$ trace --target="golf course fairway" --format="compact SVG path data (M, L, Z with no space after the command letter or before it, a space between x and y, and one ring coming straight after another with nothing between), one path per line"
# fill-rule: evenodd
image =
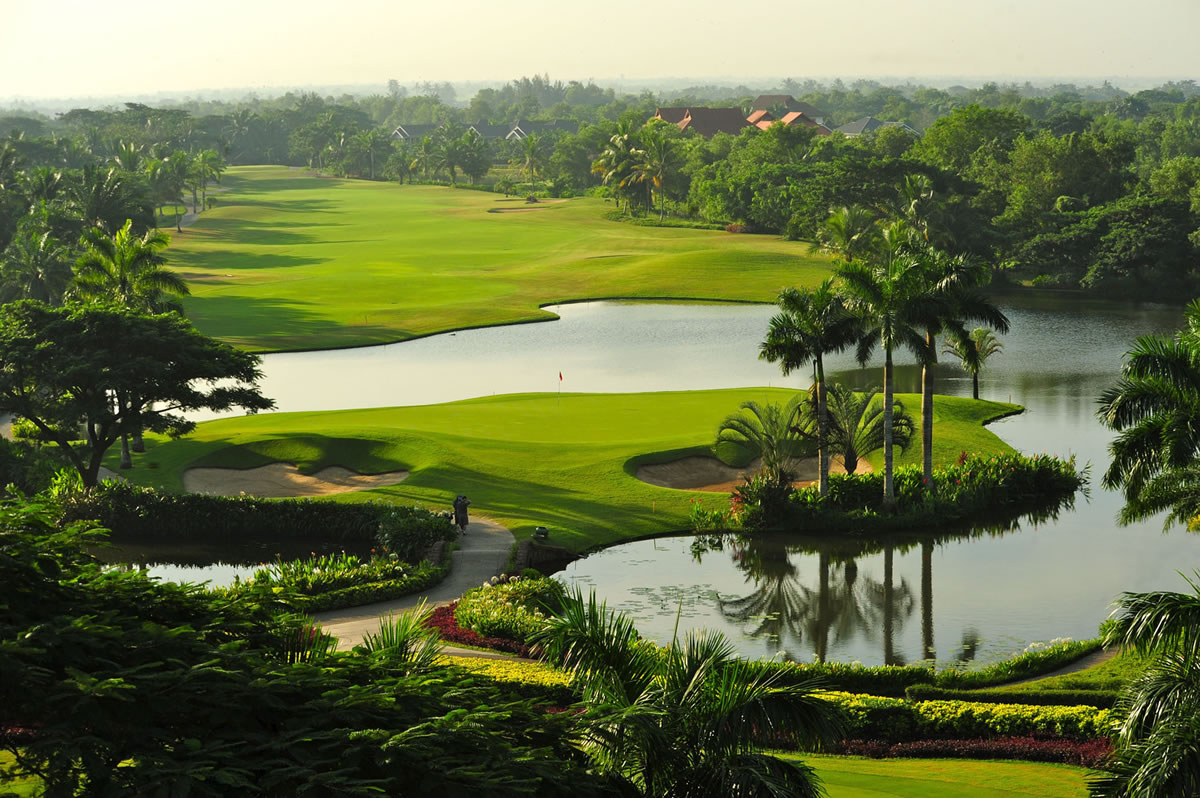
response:
M200 331L253 351L322 349L385 343L448 330L554 318L539 305L575 300L607 298L678 298L774 302L783 287L816 284L830 273L829 259L808 252L807 244L765 235L735 235L721 231L644 227L603 218L614 207L597 198L542 201L535 204L489 192L320 177L285 167L234 167L224 174L217 204L180 233L172 231L167 264L187 281L192 295L185 300L186 313Z
M339 501L382 499L443 509L458 492L472 497L472 512L492 518L524 538L540 525L551 528L551 542L577 551L635 537L687 529L691 501L698 499L710 507L725 506L727 495L657 488L634 477L638 464L669 462L685 455L710 454L718 424L747 400L782 403L793 394L785 389L743 388L705 391L625 394L516 394L435 405L303 413L274 413L204 422L184 438L174 441L147 436L147 452L135 458L135 468L121 474L138 484L180 491L185 470L192 467L252 468L275 462L292 463L307 475L333 465L368 474L405 470L411 473L399 484L336 496ZM1009 404L939 396L935 398L935 465L954 463L961 452L1006 452L1012 449L982 424L1019 409ZM897 465L919 463L919 444L897 454ZM916 395L898 395L907 408L920 406ZM879 453L870 459L878 467Z

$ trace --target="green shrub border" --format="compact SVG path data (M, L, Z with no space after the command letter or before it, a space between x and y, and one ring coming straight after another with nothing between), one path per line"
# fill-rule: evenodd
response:
M943 688L932 685L918 684L906 688L906 697L911 701L948 700L982 703L1060 706L1088 706L1107 709L1112 708L1119 695L1119 691L1105 690L1042 690L1019 692L999 690L966 690Z

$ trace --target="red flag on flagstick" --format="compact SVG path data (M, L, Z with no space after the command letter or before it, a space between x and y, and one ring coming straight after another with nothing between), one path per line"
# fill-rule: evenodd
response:
M559 377L560 383L563 379L563 376L561 370L559 373Z

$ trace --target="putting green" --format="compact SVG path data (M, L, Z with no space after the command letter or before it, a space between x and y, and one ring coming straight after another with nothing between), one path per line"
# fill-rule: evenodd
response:
M881 760L847 757L804 755L802 760L814 768L826 786L829 798L1083 798L1088 794L1085 782L1087 771L1082 768L1051 764L1004 761L984 761L953 759L885 759Z
M783 389L751 388L687 392L618 394L519 394L424 406L251 416L202 423L191 435L176 441L147 437L147 453L135 459L136 468L122 474L135 482L179 491L184 470L193 466L248 468L279 461L293 463L306 475L335 464L366 474L406 469L412 474L401 484L337 496L339 502L378 498L447 508L455 494L466 493L473 501L472 511L499 521L522 539L540 524L551 528L551 542L577 550L650 534L688 529L689 502L699 499L709 506L725 505L725 495L674 490L649 485L633 477L638 464L669 461L687 454L708 454L719 422L746 400L784 402L792 393ZM1003 441L981 426L985 421L1014 411L1014 405L938 396L935 402L937 462L954 462L961 451L1011 451ZM919 447L912 447L897 459L902 464L919 462ZM908 407L918 406L916 395L903 397Z
M187 280L193 295L184 302L188 315L201 331L254 351L334 348L395 341L446 330L553 318L538 305L570 300L619 297L710 299L773 302L784 286L814 284L829 274L828 259L807 253L807 245L768 236L635 226L602 218L607 205L599 199L583 198L533 205L492 193L317 177L286 167L236 167L225 173L220 203L179 234L173 231L168 264ZM488 213L531 207L534 212Z

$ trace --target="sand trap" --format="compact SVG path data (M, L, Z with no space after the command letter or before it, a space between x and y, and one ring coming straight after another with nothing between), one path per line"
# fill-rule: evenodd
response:
M301 474L291 463L274 463L250 469L192 468L183 473L184 489L190 492L229 496L244 495L275 498L317 496L363 490L397 484L409 476L408 470L371 475L366 475L338 466L327 467L312 475Z
M653 485L675 489L716 492L730 492L760 466L759 461L754 461L745 468L741 469L727 465L716 458L708 456L689 456L668 463L640 466L636 473L636 478ZM807 487L818 479L818 460L814 457L796 460L793 466L799 477L793 484L799 487ZM831 473L846 473L840 457L835 456L831 462ZM860 459L857 470L860 474L872 471L869 463Z

